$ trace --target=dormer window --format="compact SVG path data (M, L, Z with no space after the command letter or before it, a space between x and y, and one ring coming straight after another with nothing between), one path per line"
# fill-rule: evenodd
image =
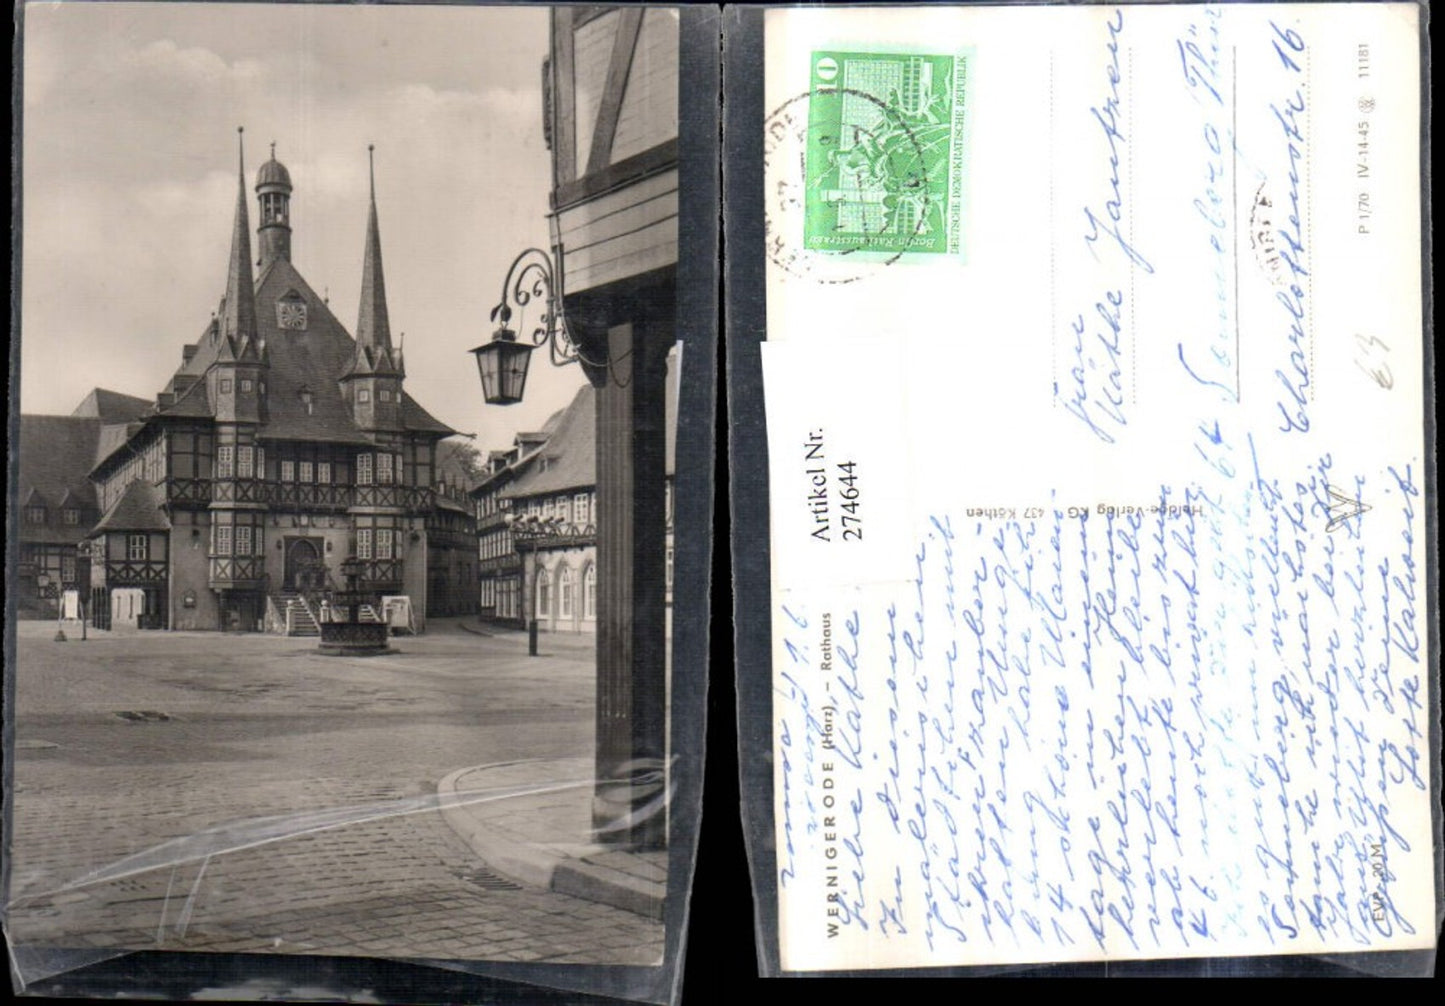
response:
M25 511L27 523L34 524L44 524L46 520L46 508L42 505L32 505L26 507Z
M63 523L68 526L78 526L80 518L80 513L78 509L73 507L64 509L63 514Z
M314 396L309 386L303 385L298 392L301 401L307 415L313 414L313 402Z

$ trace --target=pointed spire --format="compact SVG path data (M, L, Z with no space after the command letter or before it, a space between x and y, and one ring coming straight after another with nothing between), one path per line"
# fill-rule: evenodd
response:
M250 235L244 162L243 127L238 127L238 191L220 334L238 340L256 338L257 329L254 284L251 261Z
M379 350L378 357L390 355L391 343L385 291L375 196L373 145L368 145L371 185L371 197L364 255L361 300L356 335L358 344Z

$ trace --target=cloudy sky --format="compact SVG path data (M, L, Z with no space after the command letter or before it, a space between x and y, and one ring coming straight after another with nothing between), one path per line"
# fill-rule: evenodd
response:
M356 320L367 203L367 144L375 142L378 208L393 338L405 331L409 391L443 422L477 436L482 449L507 445L516 430L537 428L584 380L577 366L555 369L537 354L522 405L486 407L468 349L490 337L489 314L512 256L529 245L547 246L546 210L550 167L541 132L540 69L547 47L546 9L216 4L31 3L24 10L23 201L21 408L28 413L67 413L95 385L151 398L179 364L182 344L197 340L223 291L236 185L236 126L245 125L248 192L272 142L292 176L293 262L350 328Z

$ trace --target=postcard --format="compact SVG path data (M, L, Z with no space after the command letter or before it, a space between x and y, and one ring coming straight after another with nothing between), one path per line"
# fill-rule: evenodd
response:
M768 10L765 19L766 399L771 530L772 722L778 949L783 972L1430 949L1439 919L1431 805L1438 790L1426 532L1428 498L1422 348L1419 8L1410 4L1250 5Z
M677 1001L700 817L707 662L717 258L717 11L673 6L74 2L17 4L15 241L5 626L4 845L0 852L0 914L16 992L34 996L432 1001Z

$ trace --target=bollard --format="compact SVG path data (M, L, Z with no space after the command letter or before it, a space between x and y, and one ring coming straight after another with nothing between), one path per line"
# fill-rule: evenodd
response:
M538 622L535 618L528 621L528 650L529 656L538 656Z

